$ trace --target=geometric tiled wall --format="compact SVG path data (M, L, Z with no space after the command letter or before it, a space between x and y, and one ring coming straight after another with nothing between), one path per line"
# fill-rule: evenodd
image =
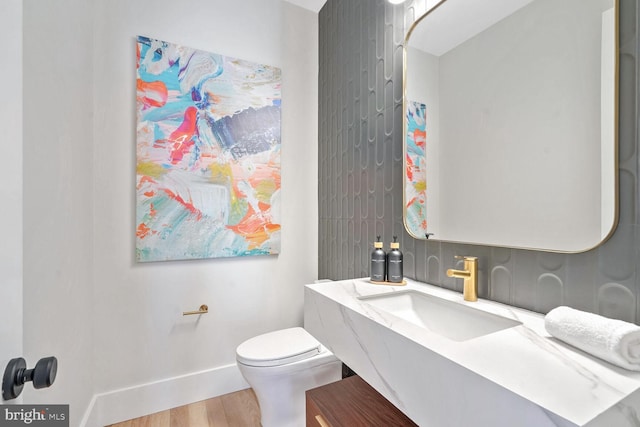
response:
M479 256L479 296L543 313L561 304L633 322L640 323L640 211L639 140L638 29L640 22L637 0L620 0L620 96L619 115L620 215L618 228L611 239L598 248L582 254L562 254L415 240L405 232L402 220L402 43L405 31L414 20L414 3L410 1L404 6L393 6L385 0L328 0L319 15L319 277L337 280L369 276L369 255L376 235L381 235L387 243L397 234L404 256L404 276L461 291L461 281L446 277L445 270L455 266L454 254Z

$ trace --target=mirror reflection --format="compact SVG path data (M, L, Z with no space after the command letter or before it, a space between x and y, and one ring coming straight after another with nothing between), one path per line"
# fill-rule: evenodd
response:
M617 9L615 0L445 0L413 24L405 43L405 225L412 236L454 242L566 252L581 252L595 247L611 234L617 221L616 107L617 103Z

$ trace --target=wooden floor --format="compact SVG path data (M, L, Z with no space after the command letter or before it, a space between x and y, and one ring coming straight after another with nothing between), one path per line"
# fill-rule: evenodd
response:
M136 419L114 424L109 427L260 427L260 411L253 389L247 389L233 393L175 408Z

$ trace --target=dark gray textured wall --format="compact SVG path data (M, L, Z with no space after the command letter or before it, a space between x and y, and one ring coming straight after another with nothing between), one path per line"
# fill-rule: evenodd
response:
M597 249L581 254L561 254L415 240L405 232L402 220L402 137L402 43L405 31L414 20L414 4L410 1L404 6L393 6L385 0L328 0L319 14L320 48L319 103L319 277L334 280L369 276L369 255L376 235L382 235L386 243L398 234L405 261L405 276L460 291L463 281L446 277L445 270L455 266L454 254L479 256L480 275L479 296L544 313L556 306L565 305L630 321L640 322L640 307L637 302L640 290L640 223L638 158L638 39L636 31L639 26L637 0L621 0L619 140L620 178L620 214L618 227L612 238Z

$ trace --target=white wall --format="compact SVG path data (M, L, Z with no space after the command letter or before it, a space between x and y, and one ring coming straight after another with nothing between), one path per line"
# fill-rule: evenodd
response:
M2 34L14 42L9 53L19 62L21 29L24 25L24 73L18 65L11 70L12 84L5 88L2 106L3 133L17 142L3 152L13 156L1 175L10 183L1 194L18 207L1 211L8 228L4 236L16 252L3 253L3 273L14 286L8 296L19 305L21 274L24 274L24 327L25 355L31 366L42 356L54 355L59 358L58 378L54 387L36 393L25 388L26 402L67 403L71 405L71 425L102 425L246 387L235 365L235 348L242 340L267 331L302 324L303 285L317 278L317 48L317 14L278 0L225 1L109 0L88 3L83 0L12 0L10 14L3 14ZM136 264L134 260L135 160L135 36L140 34L283 68L282 146L282 244L279 256ZM181 311L194 309L206 302L210 314L183 318ZM20 102L24 101L24 147L21 145ZM21 240L20 201L24 196L24 236ZM20 156L24 148L24 189L22 196ZM24 243L24 269L20 268L20 243ZM19 333L9 352L19 352ZM21 100L19 79L25 81Z
M22 198L22 41L22 0L5 0L2 5L2 14L0 14L0 38L4 41L0 45L0 53L4 66L0 68L0 81L4 82L3 87L3 100L0 104L0 127L2 134L1 144L3 156L3 166L0 170L0 228L1 243L0 248L0 372L4 372L4 368L10 359L22 355L22 331L23 327L22 314Z
M92 334L92 291L93 201L92 80L93 39L92 34L92 3L81 0L57 0L53 2L42 2L38 0L23 0L24 26L23 40L24 166L24 354L31 368L41 357L55 355L59 360L58 376L53 387L36 391L29 385L25 387L24 398L27 403L67 403L71 405L71 425L77 425L80 416L90 401L93 391Z
M94 291L96 392L101 393L160 381L235 364L235 347L249 337L268 331L302 324L303 286L317 277L317 14L277 0L254 0L241 2L192 0L184 2L168 0L106 0L97 3L95 19L94 108L94 236ZM134 260L135 202L135 35L144 35L196 48L281 67L283 72L282 163L282 248L279 256L136 264ZM203 380L200 391L211 396L238 388L238 382L208 384ZM175 393L168 400L178 404L182 398L177 389L151 389L156 401L167 399L166 393ZM202 304L209 305L209 315L182 317L182 310L193 310ZM113 409L101 408L102 421L116 421ZM119 412L124 417L131 417L125 409Z

